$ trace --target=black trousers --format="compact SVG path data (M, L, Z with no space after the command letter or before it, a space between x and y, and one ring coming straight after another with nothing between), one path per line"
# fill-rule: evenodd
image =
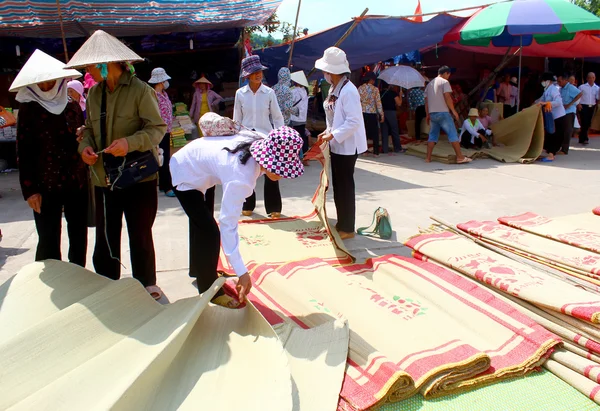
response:
M595 106L591 107L587 105L583 105L582 107L580 119L581 119L581 129L579 135L579 143L584 143L589 141L588 132L591 125L595 110Z
M417 140L421 140L421 127L422 119L426 118L426 110L424 105L420 106L418 106L415 111L415 137Z
M563 123L563 132L564 134L562 144L562 152L568 155L570 145L570 141L573 134L574 126L575 113L569 113L564 116L565 119Z
M561 148L563 144L565 131L565 123L566 115L554 120L555 128L555 132L551 134L549 133L545 133L544 148L547 152L555 155Z
M306 135L306 124L301 124L299 125L292 126L300 135L303 141L302 152L302 153L306 153L309 149L309 140L307 136Z
M189 219L189 276L197 279L197 285L199 293L207 291L218 277L217 270L220 248L220 232L219 227L214 217L214 187L206 192L206 196L201 192L197 190L179 191L175 189L175 193L178 199ZM210 190L212 190L213 201L210 200L209 195Z
M365 126L366 138L373 141L373 153L379 156L380 152L380 146L379 123L379 115L375 113L363 113L363 117Z
M274 212L281 213L282 209L282 200L279 185L279 181L271 181L265 174L264 179L264 201L267 214L270 214ZM254 211L256 204L256 194L254 191L251 196L247 198L243 206L243 211Z
M87 248L87 227L88 197L87 186L84 189L57 193L41 193L42 201L40 214L34 212L34 219L39 239L36 252L35 261L41 261L49 259L61 260L61 229L63 209L67 225L67 230L69 241L68 261L72 263L85 267Z
M121 266L119 262L121 255L121 236L123 215L125 219L129 238L131 264L133 277L141 282L145 288L156 284L156 264L152 228L158 210L157 181L153 180L148 182L140 182L126 189L111 191L107 188L96 187L96 242L93 257L94 267L97 273L117 281L121 274Z
M159 169L159 190L162 191L167 192L173 189L169 163L170 159L170 133L166 133L159 145L159 148L163 149L164 163Z
M334 201L336 207L338 220L336 230L351 233L355 231L355 219L356 215L355 192L354 171L358 155L342 155L331 153L331 159L332 181Z
M402 150L400 138L400 131L397 116L396 110L384 110L384 123L381 124L382 136L383 150L384 154L389 152L389 136L392 135L393 150L397 153Z
M504 104L503 109L503 117L506 118L507 118L515 114L516 110L516 106L511 106L507 104Z

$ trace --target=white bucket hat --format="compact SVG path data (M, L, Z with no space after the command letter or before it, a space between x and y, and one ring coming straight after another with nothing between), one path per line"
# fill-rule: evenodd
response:
M171 77L167 75L166 71L162 68L159 67L152 70L150 80L148 80L148 83L153 84L158 84L166 81L171 79Z
M136 62L144 60L119 40L111 35L101 30L97 30L81 47L70 60L66 67L69 68L80 68L90 65L111 63L112 62Z
M333 74L341 74L350 73L351 71L344 51L336 47L331 47L326 49L322 58L317 60L315 64L315 68Z
M80 72L70 69L65 69L65 64L58 60L48 55L40 50L36 49L20 71L11 85L9 91L15 92L24 87L43 82L66 78L75 79L83 76Z
M468 113L469 118L470 117L472 116L477 117L479 116L479 112L477 108L471 108Z
M291 80L296 83L301 85L307 88L309 87L309 84L307 79L303 71L298 71L291 74Z

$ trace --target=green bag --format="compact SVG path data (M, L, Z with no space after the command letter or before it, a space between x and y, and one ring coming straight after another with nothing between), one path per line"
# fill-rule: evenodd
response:
M388 212L385 208L379 207L375 212L373 217L373 221L371 225L367 227L358 228L357 233L364 236L377 236L383 239L391 239L393 232L391 224L391 220Z

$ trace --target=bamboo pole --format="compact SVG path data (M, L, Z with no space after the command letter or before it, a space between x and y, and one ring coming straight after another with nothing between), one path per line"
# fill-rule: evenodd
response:
M299 15L301 8L301 4L302 0L298 0L298 6L295 21L294 29L293 34L290 51L288 62L288 68L290 68L292 64L292 61L295 43L296 40L298 23Z
M66 40L63 23L62 13L60 4L60 0L56 0L57 7L58 11L60 26L63 45L65 57L65 63L68 63L69 59Z

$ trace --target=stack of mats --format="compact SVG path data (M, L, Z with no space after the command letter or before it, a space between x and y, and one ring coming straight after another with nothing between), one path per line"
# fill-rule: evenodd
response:
M502 162L513 163L517 162L528 163L535 161L542 153L544 138L543 120L540 107L536 106L525 109L515 115L492 125L491 127L497 140L502 146L479 150L460 149L464 155L471 158L492 158ZM448 141L441 139L434 149L432 159L434 161L451 164L456 164L456 156L452 147ZM427 150L427 143L414 143L407 146L407 154L425 158Z
M185 135L186 134L184 129L177 125L172 128L171 135L171 146L175 148L184 147L187 143L187 141Z
M450 229L428 230L408 240L406 244L413 249L416 258L448 267L494 290L508 303L564 340L563 347L555 351L544 366L549 370L598 403L600 403L600 256L600 218L591 213L557 218L547 218L531 212L513 217L501 217L498 222L486 221L472 221L456 226L463 232Z

